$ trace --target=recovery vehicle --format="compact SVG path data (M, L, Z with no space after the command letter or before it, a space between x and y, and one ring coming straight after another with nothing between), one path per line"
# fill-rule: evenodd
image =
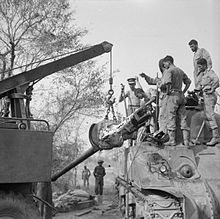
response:
M7 108L1 116L0 131L0 212L0 218L33 219L42 218L34 200L39 200L48 206L52 207L50 202L51 198L51 193L39 197L34 194L35 185L40 182L47 186L47 191L51 189L52 147L53 132L50 129L48 122L44 120L34 119L30 117L29 103L30 99L30 95L32 90L31 83L39 80L49 75L69 67L111 51L113 45L107 42L104 42L57 60L19 74L13 76L4 80L0 81L0 98L7 98ZM44 124L42 130L37 130L33 128L33 123L40 123ZM51 219L52 217L51 210L44 214L44 218Z

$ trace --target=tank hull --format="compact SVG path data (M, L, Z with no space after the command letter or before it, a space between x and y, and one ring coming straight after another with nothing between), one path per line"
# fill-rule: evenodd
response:
M196 219L216 219L220 218L220 175L219 171L220 161L220 143L212 147L208 147L204 144L209 141L212 137L210 128L203 111L191 110L187 110L187 121L190 128L190 138L199 140L202 144L200 145L192 145L188 148L182 145L182 133L178 127L176 138L178 144L176 147L164 146L159 147L153 143L148 141L144 142L137 142L134 146L130 148L130 160L128 164L130 170L129 174L129 178L133 186L144 194L145 199L141 201L133 191L129 194L133 197L129 199L136 205L136 214L137 218L173 218ZM220 128L220 115L216 114L216 120ZM205 125L200 135L198 136L199 131L202 125L205 120Z
M206 146L196 146L190 149L188 149L180 145L175 148L168 147L159 149L144 142L142 144L133 148L132 154L135 154L131 169L130 176L135 185L146 195L147 203L155 202L155 207L150 210L156 212L164 211L166 215L170 215L170 219L172 214L181 214L174 208L171 209L160 204L160 202L168 201L164 197L170 197L170 205L175 204L175 200L178 200L178 204L182 206L184 218L191 219L204 219L219 218L220 213L220 209L219 205L220 201L220 179L218 169L220 162L219 157L220 147L207 148ZM188 168L184 173L184 168Z

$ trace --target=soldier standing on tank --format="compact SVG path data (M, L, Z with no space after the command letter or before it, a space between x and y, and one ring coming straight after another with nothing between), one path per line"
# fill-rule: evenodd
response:
M152 102L155 102L156 98L156 90L151 88L149 88L145 94L144 90L141 88L137 88L136 90L136 94L141 101L140 104L141 108L143 106L149 101L153 99L155 100ZM147 126L147 133L154 133L156 130L156 118L155 113L146 121L145 126L146 128ZM148 104L150 110L153 111L153 106L150 102L150 104Z
M104 162L103 160L99 160L98 162L98 166L96 166L93 173L95 177L95 194L97 195L98 199L98 203L102 203L103 188L104 184L104 176L106 175L105 168L102 166Z
M203 95L204 103L204 111L212 131L212 138L210 142L206 143L206 145L211 146L213 146L218 143L219 139L218 127L216 122L214 110L215 106L217 102L217 96L215 91L219 86L219 79L215 72L213 70L209 70L208 67L207 60L203 58L197 61L198 72L199 77L197 86L195 90L198 91L202 91Z
M166 104L166 93L162 92L160 92L159 95L159 114L158 118L159 122L159 129L158 133L159 132L163 131L161 132L167 133L166 122L167 119L166 118L165 108ZM166 70L163 64L163 59L160 59L159 62L159 68L162 74L162 78L157 78L159 77L153 78L150 77L144 73L141 73L140 76L144 78L149 85L157 85L157 86L160 90L161 81L163 77L164 73Z
M136 95L136 89L138 89L134 86L136 86L136 78L131 78L127 79L130 89L130 90L125 93L124 92L124 86L122 86L121 93L119 98L119 102L121 102L126 98L128 98L128 116L130 115L136 110L140 107L140 97L139 99Z
M179 68L174 65L174 60L172 56L166 56L163 61L164 66L167 70L164 73L161 83L161 91L167 94L166 100L165 107L167 122L167 128L169 137L169 141L164 144L170 146L175 146L176 144L176 139L175 141L176 133L175 135L176 129L176 120L177 116L179 117L180 121L180 125L183 135L184 146L188 146L189 144L189 128L186 121L186 117L185 100L184 94L188 89L191 83L191 81L185 73ZM185 86L185 87L183 91L182 90L182 85L184 82Z
M199 81L198 76L199 76L198 67L197 61L200 59L205 58L207 61L207 69L210 70L211 70L212 66L212 62L211 57L209 53L206 49L202 48L199 48L198 46L198 42L194 39L189 42L190 49L195 53L194 54L193 60L194 70L194 77L195 87L199 86L198 85L198 79Z

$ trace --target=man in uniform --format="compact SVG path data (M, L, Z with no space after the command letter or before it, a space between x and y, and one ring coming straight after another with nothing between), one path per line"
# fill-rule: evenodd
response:
M165 107L167 122L166 121L169 138L169 141L165 144L171 146L175 146L176 144L175 137L176 127L176 120L177 116L179 117L180 121L180 125L183 135L184 146L188 146L189 144L189 128L186 122L186 118L185 99L184 94L188 89L191 83L191 81L185 73L179 68L174 65L174 61L173 57L170 56L166 56L163 61L164 66L167 70L164 73L161 83L161 91L167 94L165 106ZM183 91L182 90L182 85L184 82L185 86L185 87Z
M91 174L90 170L86 167L88 166L84 166L84 170L82 172L82 176L84 187L89 188L89 178Z
M205 58L207 61L207 68L209 71L212 67L212 62L211 57L208 51L203 48L199 48L198 46L198 42L194 39L189 42L190 49L194 52L193 62L194 66L194 77L195 87L199 86L198 85L198 68L197 61L202 58Z
M156 100L156 92L155 90L151 88L147 90L147 93L145 93L143 89L139 88L136 89L136 94L141 101L140 104L141 108L143 106L149 101L153 99ZM156 130L156 122L155 113L153 113L153 114L146 122L144 127L141 128L140 127L138 132L141 131L141 133L145 131L145 129L147 133L154 133ZM154 111L152 103L151 102L148 106L150 111Z
M138 89L134 86L136 86L136 78L130 78L128 79L127 79L130 89L130 90L125 93L124 92L124 87L122 87L121 92L119 99L119 102L121 102L126 98L128 98L128 116L130 115L136 110L140 107L140 100L136 95L136 89Z
M104 184L104 179L103 179L106 174L105 170L106 169L102 166L104 162L103 160L99 160L98 162L98 166L96 166L93 173L95 177L95 193L98 197L98 202L101 203L102 203L103 188Z
M212 132L212 138L210 142L206 143L206 145L211 146L213 146L218 143L219 137L218 128L214 114L214 109L217 102L217 96L215 92L216 88L220 87L219 86L219 79L218 77L213 70L208 70L208 64L206 59L203 58L197 61L197 63L199 80L196 89L198 91L202 91L203 95L204 103L204 111L211 128Z
M159 99L159 129L158 133L159 132L163 131L161 132L167 133L166 122L165 105L166 107L166 94L162 92L160 92ZM156 78L152 78L145 74L146 73L141 73L140 76L144 78L149 85L157 85L158 88L160 88L161 82L162 79L165 71L166 69L164 67L163 63L163 59L160 59L159 62L159 68L162 74L162 78Z

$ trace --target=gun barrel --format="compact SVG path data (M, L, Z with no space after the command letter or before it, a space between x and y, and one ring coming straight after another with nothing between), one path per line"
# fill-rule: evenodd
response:
M61 170L53 175L51 179L51 181L55 181L67 172L78 165L79 164L85 160L89 157L96 153L96 152L100 150L97 148L91 147L86 151L85 151L81 156L77 158L72 162Z
M92 147L91 147L86 151L79 157L77 158L68 165L65 167L60 171L56 173L52 176L51 181L55 181L63 175L79 164L81 163L88 158L94 154L98 151L101 150L98 145L97 145L93 142L92 135L93 137L93 132L97 127L96 128L95 124L92 124L89 130L89 138L92 145Z

